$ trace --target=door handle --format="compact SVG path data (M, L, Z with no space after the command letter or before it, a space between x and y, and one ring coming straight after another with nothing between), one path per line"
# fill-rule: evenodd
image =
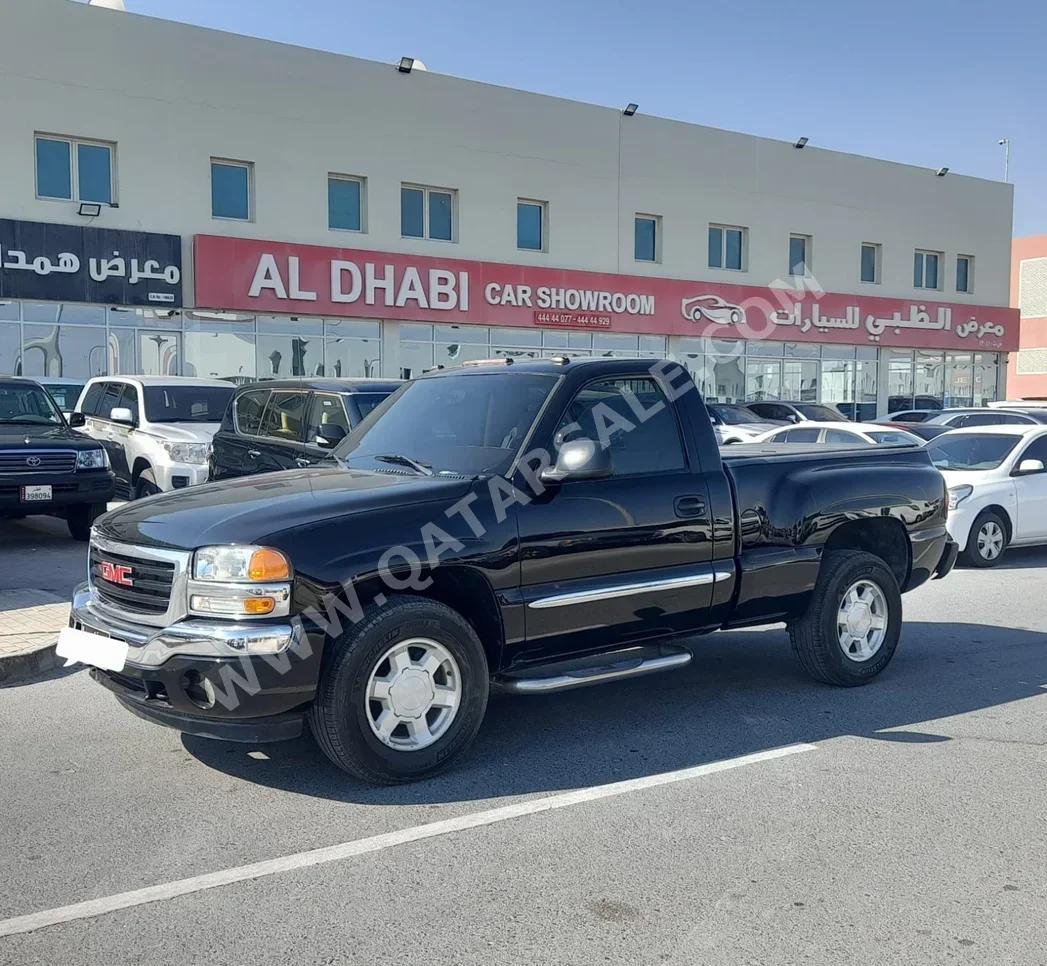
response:
M298 457L295 461L298 467L303 468L309 467L311 465L311 461L302 457Z
M258 459L261 455L260 451L255 450L251 449L252 450L248 450L246 454L249 459Z
M674 511L678 517L696 517L704 515L706 508L705 502L701 497L695 496L682 496L676 498L674 502Z

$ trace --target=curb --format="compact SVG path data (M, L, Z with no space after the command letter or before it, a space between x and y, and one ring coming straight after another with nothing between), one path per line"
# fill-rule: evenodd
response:
M62 660L56 656L57 640L48 645L10 655L0 655L0 687L18 682L47 673L62 664Z

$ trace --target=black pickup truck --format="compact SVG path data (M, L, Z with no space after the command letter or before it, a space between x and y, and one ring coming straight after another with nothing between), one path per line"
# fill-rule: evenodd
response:
M479 729L491 690L539 694L684 666L709 630L786 621L802 667L820 681L846 686L867 683L888 665L897 646L902 619L901 594L951 569L957 552L946 531L947 497L943 479L918 447L821 448L734 446L721 455L702 399L683 369L669 362L553 359L541 362L496 361L434 372L403 385L332 452L331 464L196 487L121 507L97 521L90 546L90 581L78 589L58 654L94 665L93 676L136 715L198 735L253 742L298 736L307 722L323 750L340 767L367 780L392 783L427 776L461 755Z

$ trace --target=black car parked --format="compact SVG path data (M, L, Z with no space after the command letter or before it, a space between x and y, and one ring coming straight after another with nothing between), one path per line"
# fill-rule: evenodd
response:
M72 537L82 541L88 541L92 523L105 509L114 492L114 476L105 450L97 443L76 432L41 385L31 380L18 378L1 378L0 383L0 516L19 518L29 515L49 515L66 518ZM72 425L83 425L82 415Z
M209 463L209 477L212 481L308 466L324 460L333 448L375 408L402 385L400 380L315 378L301 378L253 383L239 387L231 400L220 429L214 436Z

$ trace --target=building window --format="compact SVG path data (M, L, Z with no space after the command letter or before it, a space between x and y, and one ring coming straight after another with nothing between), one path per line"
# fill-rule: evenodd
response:
M918 289L927 289L936 290L940 288L940 278L939 267L942 253L917 250L914 255L914 287Z
M861 247L860 277L862 282L875 284L880 282L881 245L865 243Z
M454 237L454 210L455 192L445 189L403 185L401 191L401 235L407 238L424 238L434 240L452 241Z
M519 200L517 206L517 247L522 250L545 251L545 232L546 202Z
M36 171L36 195L43 199L110 204L114 203L113 166L114 145L102 143L38 135L35 139Z
M216 160L211 160L212 218L248 221L252 220L252 206L251 202L253 174L253 165L246 162Z
M973 290L973 256L962 255L958 255L956 265L956 291L960 293L971 293Z
M811 236L792 234L789 240L789 272L790 276L804 277L810 275L811 267Z
M659 220L658 216L636 215L634 223L634 257L635 261L654 262L660 259L659 242Z
M709 225L708 267L713 268L721 268L739 271L743 270L744 246L746 229L738 227L715 225Z
M359 232L363 231L363 179L333 174L328 176L329 229Z

